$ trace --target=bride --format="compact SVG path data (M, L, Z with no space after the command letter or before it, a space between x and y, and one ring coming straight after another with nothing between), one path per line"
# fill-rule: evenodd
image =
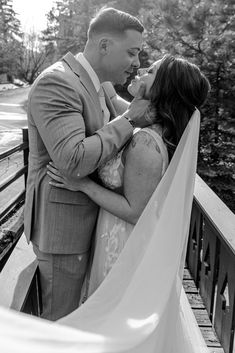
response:
M73 181L63 176L52 163L48 167L48 174L54 180L49 183L57 187L64 188L74 191L82 191L101 207L98 219L95 236L94 255L90 270L87 274L84 288L82 302L96 290L107 275L119 256L132 230L165 172L183 133L195 109L203 105L207 97L210 87L209 82L197 66L184 59L167 55L155 62L148 69L139 69L138 74L128 87L128 91L134 98L137 94L141 85L145 85L145 98L151 101L152 110L155 114L154 122L151 126L135 131L132 140L113 158L99 168L99 176L104 186L100 186L87 177Z

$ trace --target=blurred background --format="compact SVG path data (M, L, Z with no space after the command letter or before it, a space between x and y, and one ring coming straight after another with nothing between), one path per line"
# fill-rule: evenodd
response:
M235 66L234 47L235 9L234 0L121 0L113 1L91 0L63 0L59 1L47 0L0 0L0 153L11 147L22 138L20 128L27 125L26 113L27 107L27 98L30 86L41 71L56 61L69 51L74 54L84 49L87 31L90 20L97 11L104 5L113 7L130 13L138 17L146 27L144 47L140 55L141 65L146 68L154 60L161 57L166 53L183 56L197 64L209 79L212 89L208 102L203 109L198 160L198 173L235 214L235 141L234 109L235 105ZM15 163L22 163L16 160L4 160L0 165L0 179L5 178ZM115 87L120 95L130 100L125 86Z

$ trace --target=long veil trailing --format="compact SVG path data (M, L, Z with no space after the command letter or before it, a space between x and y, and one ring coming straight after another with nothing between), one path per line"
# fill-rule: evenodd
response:
M120 256L104 281L94 294L79 308L64 318L55 323L0 308L0 339L1 351L5 353L70 352L93 353L97 352L160 353L204 353L208 351L182 288L182 280L196 171L198 141L200 121L200 114L196 109L183 135L172 160L165 174L132 232Z

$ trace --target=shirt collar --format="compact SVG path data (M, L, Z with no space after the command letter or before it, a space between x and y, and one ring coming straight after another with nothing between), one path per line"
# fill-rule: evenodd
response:
M92 81L97 92L99 92L101 84L100 85L100 81L97 75L88 61L85 57L83 53L78 53L75 57L87 72Z

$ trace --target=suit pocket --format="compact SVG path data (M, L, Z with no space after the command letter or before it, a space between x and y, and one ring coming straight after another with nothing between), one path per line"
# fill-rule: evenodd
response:
M82 205L86 205L91 202L91 201L87 195L81 192L77 191L71 191L63 189L55 188L57 187L52 187L49 194L49 201L53 203L72 204Z

